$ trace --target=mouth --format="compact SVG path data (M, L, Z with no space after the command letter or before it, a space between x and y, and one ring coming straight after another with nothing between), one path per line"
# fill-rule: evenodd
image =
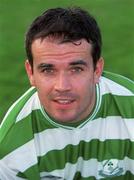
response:
M53 100L53 101L61 105L68 105L74 102L76 100L70 99L57 99Z

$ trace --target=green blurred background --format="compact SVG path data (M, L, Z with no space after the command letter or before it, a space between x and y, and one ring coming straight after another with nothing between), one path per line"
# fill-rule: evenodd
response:
M79 6L89 11L97 20L100 26L102 32L103 42L103 47L102 54L105 60L105 70L115 72L126 76L134 80L134 18L134 0L10 0L0 0L0 122L3 117L5 113L12 103L23 93L29 88L29 83L24 67L24 61L26 58L24 47L24 36L27 29L29 25L35 17L42 13L45 10L49 8L60 6L64 7L69 6Z

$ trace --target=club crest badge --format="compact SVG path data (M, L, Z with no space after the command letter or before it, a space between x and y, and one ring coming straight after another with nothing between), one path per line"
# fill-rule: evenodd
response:
M116 159L112 159L110 160L106 160L102 162L102 168L99 172L99 175L105 178L108 177L113 177L122 175L124 171L123 168L124 167L121 167L118 160Z

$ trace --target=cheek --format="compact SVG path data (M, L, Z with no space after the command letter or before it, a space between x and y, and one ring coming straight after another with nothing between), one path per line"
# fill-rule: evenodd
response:
M49 94L51 94L52 90L52 84L48 81L45 80L41 78L36 78L35 81L35 86L38 92L39 97L41 101L42 102L47 101L48 97L49 99Z
M49 80L45 78L44 77L44 76L38 73L35 73L34 76L35 87L38 88L36 89L40 91L38 92L42 92L42 91L46 92L48 88L49 89L50 89L52 85L52 82Z
M79 80L77 83L75 81L74 92L75 93L79 96L79 99L85 101L88 96L89 98L89 96L91 92L92 87L93 87L91 82L88 80L84 81L86 80L80 82Z
M48 98L49 96L49 94L51 94L52 89L51 91L51 86L48 85L48 83L42 83L37 85L37 90L40 96L42 96L44 98Z
M47 108L45 107L49 108L50 104L49 98L50 100L49 95L50 97L50 90L49 90L47 86L47 88L43 86L39 86L41 87L38 87L37 92L38 90L38 95L41 103L43 106L43 107Z
M86 80L82 81L84 82L79 83L79 87L80 87L81 94L86 101L89 97L90 99L93 94L95 90L95 83L93 77L91 78L86 78Z
M79 87L78 88L84 91L88 90L89 88L94 86L95 84L93 76L92 77L88 76L86 77L82 77L84 78L79 79L73 83L77 84L75 85Z

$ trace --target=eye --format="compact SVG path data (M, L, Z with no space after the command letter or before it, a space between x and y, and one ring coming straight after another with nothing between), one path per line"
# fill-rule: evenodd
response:
M43 73L48 74L52 74L56 71L52 68L44 68L40 71Z
M85 70L81 67L76 66L76 67L71 68L71 71L75 73L76 72L77 73L79 73Z

